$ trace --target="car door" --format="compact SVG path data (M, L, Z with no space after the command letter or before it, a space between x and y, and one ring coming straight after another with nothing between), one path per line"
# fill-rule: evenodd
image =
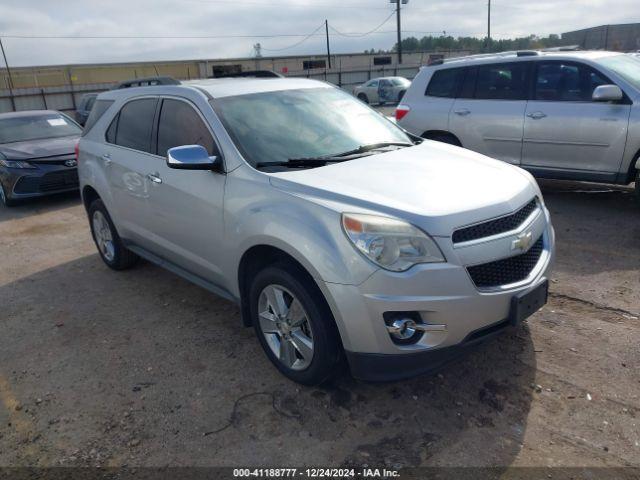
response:
M381 104L392 101L393 100L392 96L392 86L391 82L387 79L380 79L378 85L378 102Z
M520 164L521 157L524 117L527 102L528 84L530 77L530 62L520 62L486 64L467 68L461 91L452 108L449 118L449 129L461 142L463 147L512 164Z
M156 162L151 172L159 179L150 186L149 203L154 224L156 247L161 257L198 276L213 283L221 284L223 279L220 268L221 245L223 240L223 204L226 176L223 171L179 170L169 168L166 162L167 151L173 147L187 145L201 145L213 156L221 157L213 134L204 118L196 106L188 100L174 97L162 99L158 116Z
M624 100L614 103L592 101L592 92L598 85L613 84L606 76L587 65L577 62L555 61L542 61L537 63L536 68L533 98L529 101L524 122L523 166L545 170L582 171L617 174L624 152L630 111L630 102Z
M124 104L109 126L106 135L106 152L103 156L106 174L112 194L116 218L123 237L148 248L153 245L153 223L150 217L148 201L152 179L149 175L157 164L157 157L152 152L152 139L154 120L159 99L155 97L144 97L131 100Z

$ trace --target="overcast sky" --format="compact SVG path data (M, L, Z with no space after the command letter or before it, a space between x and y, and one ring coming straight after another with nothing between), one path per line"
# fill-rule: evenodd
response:
M376 28L392 13L394 7L382 0L0 0L0 30L10 65L17 66L130 61L244 57L253 54L253 44L261 42L264 56L321 53L325 51L324 29L293 48L327 18L330 26L343 34L362 34ZM492 32L495 38L560 33L594 25L636 22L640 21L639 0L493 0ZM410 0L403 10L403 36L419 36L444 31L455 36L484 36L486 29L486 0ZM376 32L365 36L342 36L331 30L331 46L334 53L361 52L368 48L390 49L395 41L395 20L394 16ZM10 38L16 36L61 36L188 36L231 37L227 38L119 39L77 39ZM266 37L270 35L290 35L285 37Z

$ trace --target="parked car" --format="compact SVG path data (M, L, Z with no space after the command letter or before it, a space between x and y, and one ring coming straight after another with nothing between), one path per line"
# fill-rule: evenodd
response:
M628 184L638 178L640 167L640 62L627 55L610 52L543 52L527 51L456 59L422 69L395 112L399 125L416 135L464 147L524 168L538 177L623 184ZM636 190L640 198L640 182L636 181Z
M75 119L78 124L84 126L97 97L98 93L88 93L83 96L75 112Z
M531 175L518 168L457 147L429 141L418 144L392 122L343 91L326 83L303 79L240 79L229 78L106 92L99 96L79 144L79 169L82 196L95 242L105 265L117 270L132 267L140 256L240 305L243 325L253 327L268 358L287 377L303 384L316 384L336 373L345 355L354 376L373 381L407 377L437 367L474 344L526 318L546 302L549 272L554 254L554 232L540 190Z
M389 102L395 103L400 101L412 82L402 77L381 77L369 81L355 88L353 94L359 99L365 103L373 103L383 104Z
M74 150L82 130L71 118L57 111L44 110L42 111L26 111L0 114L0 199L5 206L11 206L21 199L29 198L78 189L78 180L76 155Z

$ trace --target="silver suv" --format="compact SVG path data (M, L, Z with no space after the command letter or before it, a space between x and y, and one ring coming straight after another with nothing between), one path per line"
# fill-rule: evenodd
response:
M529 316L546 301L548 276L554 250L554 233L540 191L531 175L520 169L450 145L412 138L395 124L340 89L313 80L232 78L105 92L98 97L79 145L79 170L82 194L99 254L109 267L118 270L133 266L140 256L188 279L198 285L239 304L243 325L254 327L266 355L284 375L303 384L317 384L339 371L345 357L355 377L379 381L411 376L436 367L480 341Z
M640 169L640 61L632 56L609 52L547 52L525 51L462 58L423 68L411 85L396 113L396 118L401 126L416 135L461 146L527 169L537 177L627 184L637 179ZM636 181L636 191L640 196L640 182Z

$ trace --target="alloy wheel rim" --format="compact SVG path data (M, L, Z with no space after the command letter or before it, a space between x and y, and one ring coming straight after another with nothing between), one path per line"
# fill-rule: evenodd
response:
M92 222L95 241L100 252L107 261L112 262L115 257L115 248L110 227L103 213L98 210L94 212Z
M299 371L307 368L311 363L314 353L314 345L313 334L308 316L301 303L290 291L283 286L272 284L264 288L260 294L258 304L260 328L269 347L273 354L278 358L279 362L288 368Z

